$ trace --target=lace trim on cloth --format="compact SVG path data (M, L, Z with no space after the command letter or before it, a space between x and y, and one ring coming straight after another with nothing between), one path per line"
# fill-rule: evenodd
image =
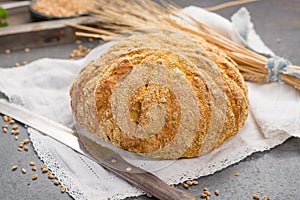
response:
M52 148L50 147L48 143L39 136L40 132L34 129L29 127L28 132L34 148L40 158L51 172L53 173L58 180L62 186L66 187L66 192L75 199L82 200L84 200L88 198L84 197L83 193L76 182L72 178L72 177L68 172L68 171L64 169L62 163L57 160L58 156L53 156L54 153Z

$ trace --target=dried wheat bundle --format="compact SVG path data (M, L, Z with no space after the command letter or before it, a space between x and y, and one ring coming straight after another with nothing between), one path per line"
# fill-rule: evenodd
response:
M182 18L179 14L182 8L179 7L169 1L164 0L160 0L159 3L149 0L116 0L112 1L108 0L96 0L95 8L91 11L95 17L99 18L99 22L95 24L97 28L93 28L84 26L76 26L74 27L90 32L86 33L79 32L78 35L90 37L98 37L104 40L111 39L115 34L130 30L152 28L166 29L184 32L194 37L203 38L208 42L219 47L229 55L233 59L237 62L240 71L246 80L257 82L275 82L282 81L299 89L300 89L300 67L292 65L287 61L280 57L269 58L254 52L236 43L221 35L199 21L189 17Z

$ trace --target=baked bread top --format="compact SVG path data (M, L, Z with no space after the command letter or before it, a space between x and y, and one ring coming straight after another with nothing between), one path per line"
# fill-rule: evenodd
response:
M248 114L248 107L247 90L243 78L239 72L234 61L219 49L200 38L192 38L184 34L167 31L134 35L117 42L98 58L85 66L73 83L70 91L72 108L76 121L92 135L99 139L109 142L123 149L156 158L173 159L184 157L194 157L208 153L236 134L243 126Z

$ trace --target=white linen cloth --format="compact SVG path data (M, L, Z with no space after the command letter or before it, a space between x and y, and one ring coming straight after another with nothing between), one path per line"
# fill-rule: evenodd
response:
M300 99L299 91L287 85L279 83L266 84L262 85L248 82L250 105L250 114L243 129L237 135L217 149L207 155L191 159L183 159L175 161L153 161L145 159L128 158L129 161L138 166L150 170L167 183L180 183L188 179L193 179L213 173L240 161L254 152L267 150L282 143L291 136L300 137ZM70 107L69 87L85 63L85 59L74 61L44 58L33 62L23 67L4 69L0 69L0 90L7 95L10 101L22 105L35 112L72 128L74 124ZM142 194L143 192L132 186L125 181L112 174L88 159L78 154L56 141L31 128L27 128L35 149L44 162L66 188L68 193L75 199L121 199ZM190 15L217 29L221 33L240 43L246 42L250 46L258 51L272 54L256 34L250 21L250 16L244 8L232 17L232 23L218 15L196 7L187 7L181 12ZM92 52L98 53L107 49L105 45ZM241 33L242 39L236 34Z

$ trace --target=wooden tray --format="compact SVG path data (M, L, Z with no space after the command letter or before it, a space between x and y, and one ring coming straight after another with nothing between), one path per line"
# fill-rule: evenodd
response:
M83 24L87 25L91 24L97 20L92 17L88 16L73 18L71 19L57 20L38 22L31 22L29 13L27 8L18 8L9 12L8 27L0 28L0 52L2 52L6 49L17 50L22 49L25 47L31 48L34 47L40 47L53 45L65 43L70 43L75 41L76 39L75 33L76 29L66 25L65 22L76 24ZM12 46L12 41L14 41L14 45Z

